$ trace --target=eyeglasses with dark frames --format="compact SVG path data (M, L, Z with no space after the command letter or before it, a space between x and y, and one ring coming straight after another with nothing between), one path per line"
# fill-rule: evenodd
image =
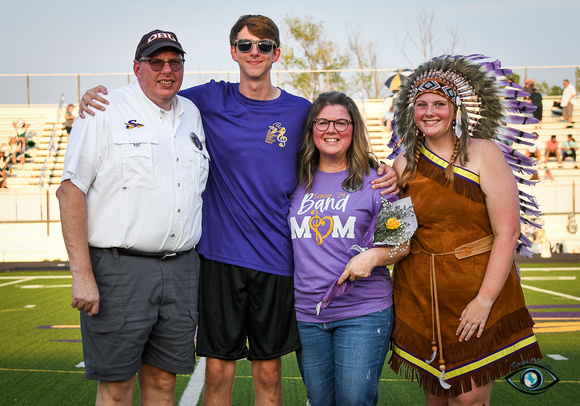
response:
M320 131L326 131L330 128L330 123L333 123L334 127L337 132L341 132L346 131L350 124L351 120L344 119L330 120L323 118L318 118L313 120L315 127Z
M177 72L183 69L184 65L184 59L174 59L170 60L154 59L139 59L138 62L147 62L152 70L157 72L161 71L166 63L168 64L173 72Z
M258 50L262 53L270 53L272 50L277 48L277 44L271 40L257 40L243 39L239 39L234 42L234 44L240 52L245 53L250 52L254 44L257 44Z

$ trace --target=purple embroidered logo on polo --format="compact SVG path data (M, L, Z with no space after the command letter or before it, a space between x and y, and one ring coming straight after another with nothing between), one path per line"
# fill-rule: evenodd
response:
M129 120L128 122L124 123L126 125L126 129L130 130L136 128L144 127L144 125L136 122L138 121L136 120Z

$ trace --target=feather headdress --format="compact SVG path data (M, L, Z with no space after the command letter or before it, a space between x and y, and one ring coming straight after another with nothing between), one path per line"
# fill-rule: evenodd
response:
M425 93L436 93L448 98L456 107L455 128L454 132L460 141L458 155L461 166L468 161L467 148L470 138L477 138L495 141L501 149L516 178L518 185L522 184L531 185L535 183L521 176L525 174L533 174L537 172L532 167L534 163L532 159L506 145L505 141L530 145L537 136L508 126L505 124L536 124L536 119L527 115L537 108L530 103L516 98L529 96L518 84L508 81L506 77L512 73L510 69L502 69L500 60L486 62L488 57L478 54L466 56L443 55L421 65L409 77L409 81L401 87L396 105L392 138L387 145L394 150L388 158L392 159L404 151L416 151L421 134L415 123L414 110L416 98ZM539 208L535 198L520 191L522 221L535 226L540 226L530 222L524 215L532 213L539 214ZM526 256L531 256L531 252L528 248L532 243L522 234L516 251ZM413 174L416 169L416 159L407 159L406 171Z

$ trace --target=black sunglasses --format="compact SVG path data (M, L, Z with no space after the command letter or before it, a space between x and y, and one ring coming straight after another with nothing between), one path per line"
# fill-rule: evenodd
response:
M270 53L273 49L277 48L276 42L269 40L259 40L239 39L234 42L234 44L240 52L245 53L250 52L253 46L253 44L257 44L258 50L262 53Z

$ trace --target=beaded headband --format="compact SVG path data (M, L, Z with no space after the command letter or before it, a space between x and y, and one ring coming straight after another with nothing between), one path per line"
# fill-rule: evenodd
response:
M412 93L413 93L412 99L414 101L424 93L432 93L439 94L448 99L452 102L457 106L457 93L453 87L449 84L442 81L436 78L431 78L423 81L419 83Z

